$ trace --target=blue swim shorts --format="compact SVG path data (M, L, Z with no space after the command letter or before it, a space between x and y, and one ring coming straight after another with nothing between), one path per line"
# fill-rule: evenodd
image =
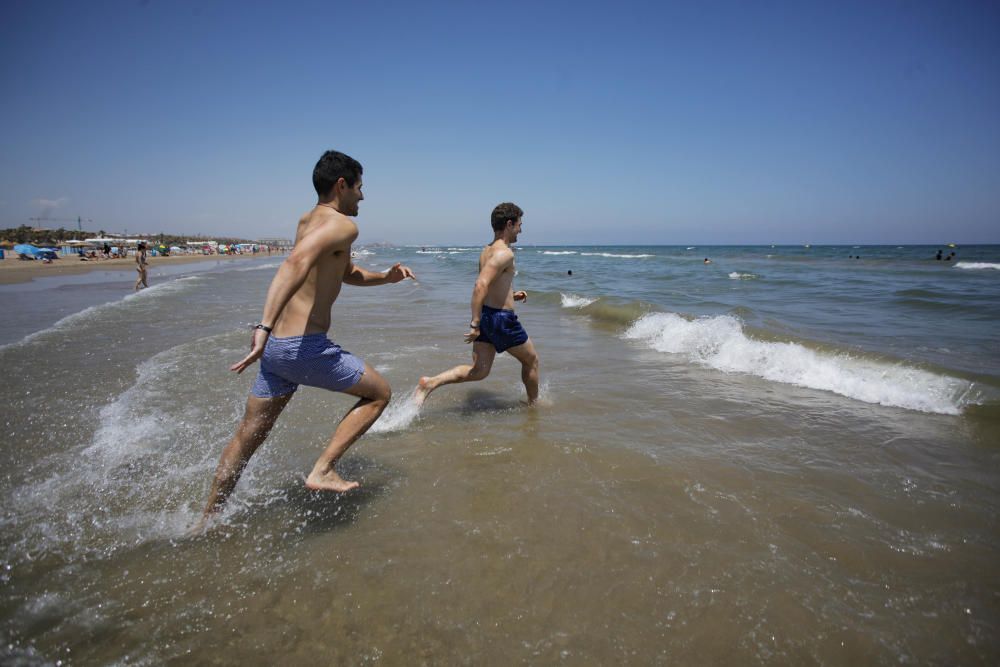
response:
M475 342L484 342L492 344L499 354L510 348L524 344L528 339L528 335L518 320L517 316L513 310L497 309L484 305L481 310L480 325L480 335Z
M342 392L359 382L366 367L363 361L329 340L324 333L281 338L269 337L260 362L260 369L251 391L252 395L261 398L273 398L294 392L300 384Z

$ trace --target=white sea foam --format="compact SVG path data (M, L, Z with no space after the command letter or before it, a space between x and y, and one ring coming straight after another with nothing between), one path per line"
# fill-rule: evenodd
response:
M549 251L543 250L538 252L542 254L549 255L572 255L577 254L577 251Z
M603 253L595 253L581 252L580 254L584 256L598 256L612 258L648 258L653 257L656 255L648 254L627 254Z
M597 299L595 298L580 296L572 294L560 293L562 308L582 308L595 302Z
M386 433L404 430L410 425L419 414L422 408L415 403L415 389L405 395L391 401L389 405L373 426L369 429L369 433Z
M78 326L93 318L106 316L107 312L121 308L136 300L144 300L154 295L160 295L180 292L191 288L197 281L201 280L201 276L189 276L166 282L158 283L138 292L132 292L118 300L92 306L64 317L45 329L40 330L27 335L18 341L0 346L0 351L23 346L52 333L61 331Z
M728 274L730 279L739 280L749 280L758 278L757 274L749 273L740 273L735 271Z
M746 336L739 320L727 315L700 318L692 321L671 313L653 313L641 317L623 334L623 338L645 342L654 350L683 356L691 361L725 372L747 373L773 381L833 392L860 401L926 412L952 415L961 413L972 385L967 381L896 364L858 358L845 354L831 354L811 350L799 344L759 341Z
M1000 263L972 262L959 261L955 264L955 268L969 270L1000 270Z
M229 272L239 272L256 271L276 268L281 265L281 262L276 262L272 263L267 263L258 265L242 267L238 268L230 269Z
M123 546L151 539L179 537L197 519L197 507L190 502L214 466L214 461L239 413L240 401L231 402L232 414L219 414L218 403L177 400L190 386L204 386L205 377L218 371L205 362L229 334L193 341L160 353L138 365L136 381L92 416L100 425L89 442L82 442L73 450L53 456L44 476L15 490L6 502L23 518L34 523L15 550L52 552L89 550L104 558ZM253 484L242 484L243 496L253 495ZM247 478L253 479L252 465Z

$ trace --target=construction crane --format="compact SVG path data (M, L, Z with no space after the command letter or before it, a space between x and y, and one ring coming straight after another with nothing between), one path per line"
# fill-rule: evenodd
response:
M78 231L82 231L82 221L86 220L89 224L94 221L90 219L84 219L80 216L74 219L70 218L48 218L32 217L28 220L34 223L47 222L77 222L78 227Z

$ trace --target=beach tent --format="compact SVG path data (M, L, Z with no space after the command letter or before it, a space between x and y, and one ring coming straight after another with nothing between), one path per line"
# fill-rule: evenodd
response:
M16 244L14 247L14 251L23 259L35 259L39 249L31 244Z

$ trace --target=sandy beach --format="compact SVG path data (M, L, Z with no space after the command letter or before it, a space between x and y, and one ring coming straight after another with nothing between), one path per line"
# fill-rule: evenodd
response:
M19 260L14 253L8 253L7 257L0 261L0 285L29 282L36 278L57 275L81 274L99 270L121 270L135 267L135 256L117 259L81 261L74 256L65 256L49 264L38 261L27 261ZM154 271L157 266L182 264L207 260L222 261L234 261L262 256L258 255L186 255L149 257L149 268Z

